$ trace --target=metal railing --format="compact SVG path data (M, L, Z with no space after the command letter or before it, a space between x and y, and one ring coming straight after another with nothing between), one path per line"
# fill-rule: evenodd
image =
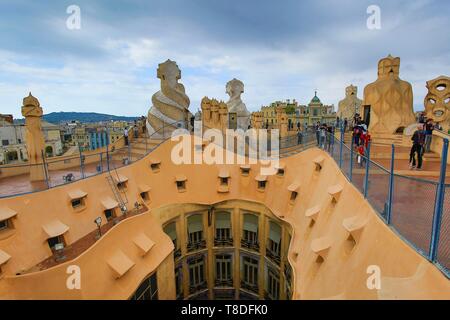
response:
M134 133L130 131L128 145L115 144L107 145L105 150L99 152L91 151L86 152L79 149L78 154L52 158L47 158L43 157L42 163L32 165L27 163L4 165L0 166L0 198L3 198L26 194L56 187L104 173L113 171L121 167L126 166L143 158L153 151L162 143L171 137L173 131L178 128L187 128L187 122L183 121L178 121L173 123L164 125L150 135L146 134L137 138L134 137ZM33 170L43 172L44 180L39 182L31 182L29 178L29 173Z
M281 138L279 142L280 148L279 153L280 157L289 156L312 147L320 147L330 154L350 182L359 190L385 222L401 237L421 254L436 265L446 276L450 278L450 184L445 184L446 168L448 152L448 139L444 139L441 160L439 181L435 181L401 175L394 173L395 147L391 146L391 168L386 168L370 159L370 145L365 155L359 156L353 147L345 144L345 134L342 130L337 134L329 134L323 139L313 131L304 131L301 137L294 135ZM43 163L35 165L23 164L0 167L0 198L7 197L44 190L99 174L128 165L146 156L169 138L175 128L187 128L187 123L179 121L161 128L139 140L130 139L129 145L119 148L107 148L106 151L93 154L81 154L59 160L44 159ZM29 173L32 166L41 168L45 174L45 181L38 183L29 183ZM241 241L241 246L258 251L258 244ZM8 169L13 170L16 174L9 174Z
M370 159L370 142L363 155L360 155L353 146L353 138L349 147L345 142L345 133L341 131L339 140L335 135L327 135L326 140L333 141L332 148L320 146L327 151L336 162L347 179L359 190L380 216L395 232L418 252L439 268L446 276L450 278L450 184L445 184L448 152L448 140L444 138L443 149L441 155L439 180L435 181L398 174L394 172L395 154L395 146L391 144L391 161L388 169Z

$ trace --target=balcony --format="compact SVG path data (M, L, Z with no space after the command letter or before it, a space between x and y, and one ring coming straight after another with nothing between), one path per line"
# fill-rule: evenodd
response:
M194 242L189 242L187 245L187 252L191 252L203 249L207 248L206 247L206 240L202 240Z
M241 246L244 248L258 252L260 248L259 243L258 241L250 241L245 239L241 239Z
M241 280L241 288L250 292L252 292L256 294L259 294L259 289L257 284L253 284L245 282L246 281Z
M219 247L232 247L233 245L233 239L231 238L217 238L217 236L214 240L214 246Z
M278 265L280 265L281 261L281 258L279 253L271 251L270 249L266 248L266 257L267 257L273 262Z
M180 258L182 256L181 249L179 248L175 250L174 251L174 258L175 260Z
M195 285L193 285L189 286L189 294L193 294L207 289L207 282L205 281L199 284Z
M215 287L233 287L233 280L231 279L224 280L222 279L216 279L215 282Z

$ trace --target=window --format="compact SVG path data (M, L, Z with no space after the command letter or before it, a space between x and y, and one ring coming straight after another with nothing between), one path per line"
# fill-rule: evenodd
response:
M284 176L285 171L284 168L278 168L277 171L277 175L280 176Z
M230 213L224 212L222 213L216 213L215 216L215 234L214 245L217 246L225 246L227 245L232 246L233 244L231 233L231 217Z
M77 199L75 199L71 201L72 206L73 208L77 208L82 206L84 205L83 203L83 199L81 198Z
M251 249L259 252L258 230L258 216L251 214L244 214L243 233L241 241L241 245L246 248Z
M150 168L151 166L152 171L156 172L160 170L160 163L151 163Z
M292 201L295 201L296 197L297 197L298 193L297 191L293 191L291 192L290 201L294 202Z
M55 250L55 246L58 244L63 244L64 246L64 240L63 235L47 239L49 247L53 250Z
M248 166L249 167L243 166L241 166L241 174L244 176L248 176L250 171L250 167Z
M274 263L280 264L280 260L281 238L281 227L276 223L272 221L270 221L269 226L269 236L266 249L266 256L271 259Z
M176 184L179 192L180 191L184 191L186 188L186 186L185 181L177 181Z
M150 199L149 196L148 192L141 192L140 194L141 198L145 201L148 201Z
M221 186L227 186L228 184L228 178L224 177L222 177L221 176L220 181Z
M0 230L4 230L9 228L9 220L2 220L4 221L0 221Z
M106 209L108 210L104 210L105 218L106 216L107 221L111 221L115 216L114 209Z
M243 264L243 274L241 280L241 286L242 288L253 292L258 293L258 266L259 262L257 259L245 256L243 256L242 261L243 261L242 266Z
M189 281L190 287L189 292L191 294L196 292L207 288L205 273L205 269L204 256L199 256L201 257L196 257L188 260L189 272Z
M4 146L8 146L9 144L9 140L5 139L6 140L2 140L2 145Z
M257 177L258 181L258 190L260 191L264 191L266 188L267 180L265 178L261 177Z
M284 266L285 284L286 296L287 300L289 300L291 299L292 291L292 269L288 261L286 261Z
M196 214L188 217L188 242L187 246L188 252L191 251L201 249L206 247L206 242L203 238L203 216L200 214Z
M279 298L279 290L280 284L279 273L272 269L273 268L268 268L268 271L266 285L266 291L265 298L267 299L274 300L278 300Z
M117 188L120 190L125 190L127 188L127 184L124 180L124 182L118 182L117 184Z
M216 275L215 286L227 286L232 287L233 285L232 274L233 271L232 266L232 255L228 254L219 254L221 255L216 255Z
M132 297L131 300L158 300L158 293L157 280L156 273L144 280L135 292Z
M176 259L180 257L181 257L181 251L178 245L176 227L176 222L171 222L164 227L164 231L171 239L174 245L175 249L174 254L174 258Z
M175 277L176 291L176 295L177 299L183 299L183 283L182 276L183 274L181 265L180 265L175 268Z

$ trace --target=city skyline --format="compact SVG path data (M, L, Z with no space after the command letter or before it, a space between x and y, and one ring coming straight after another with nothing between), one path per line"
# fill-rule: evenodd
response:
M6 1L0 5L2 44L0 48L0 104L2 113L9 113L20 119L21 100L31 91L41 101L45 113L64 111L94 112L128 116L145 115L151 104L151 97L159 88L159 80L156 76L157 65L169 58L176 61L182 71L182 82L191 101L189 109L194 114L200 107L200 100L205 96L213 96L226 101L225 83L233 78L241 79L245 84L245 91L242 97L251 112L274 101L296 98L301 104L307 104L318 88L318 95L323 102L336 105L345 95L345 87L351 84L358 85L358 97L363 98L363 87L376 79L378 60L390 54L401 57L400 77L413 85L414 109L421 110L426 92L425 82L440 75L447 66L450 56L449 43L440 40L441 30L447 30L450 24L442 7L450 5L436 1L398 2L377 1L381 16L381 28L376 30L367 29L368 7L373 3L366 1L357 3L329 1L318 3L297 3L289 0L282 6L251 1L230 7L221 3L168 1L147 3L135 1L128 5L111 2L105 4L76 1L81 11L81 29L67 29L68 3Z

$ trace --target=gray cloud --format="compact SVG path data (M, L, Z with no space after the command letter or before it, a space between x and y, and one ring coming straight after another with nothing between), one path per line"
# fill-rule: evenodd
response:
M75 1L82 9L82 30L72 31L65 28L66 9L73 1L17 1L3 1L0 5L0 112L12 113L19 117L21 98L32 89L40 99L46 112L61 110L86 110L119 114L145 114L149 106L151 95L158 89L159 81L155 76L157 64L169 58L176 60L182 70L182 80L192 101L191 109L195 111L201 98L206 95L226 99L224 88L226 81L234 77L242 79L246 85L245 100L252 111L277 99L296 98L302 103L308 103L316 87L323 102L336 104L344 96L344 87L351 83L358 85L361 97L364 85L375 80L377 61L389 53L402 58L401 77L413 84L415 109L421 108L426 81L449 71L450 45L445 37L450 25L448 17L450 3L443 1L375 1L381 8L382 30L373 31L366 29L367 7L372 1L218 1L203 0L105 1Z

